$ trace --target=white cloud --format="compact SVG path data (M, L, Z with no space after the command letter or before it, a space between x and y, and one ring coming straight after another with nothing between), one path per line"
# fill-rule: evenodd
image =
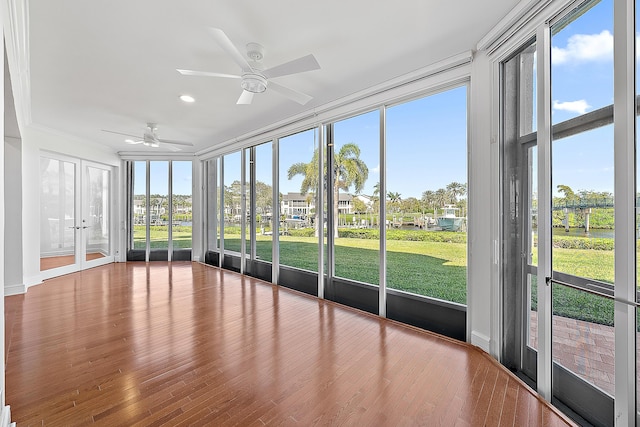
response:
M380 172L380 165L378 164L377 166L371 169L370 168L370 172L375 173L376 173L376 174Z
M579 114L585 114L588 108L592 107L584 100L560 102L554 99L552 107L555 111L556 110L571 112Z
M613 56L613 36L608 30L604 30L598 34L576 34L569 37L565 48L552 46L552 60L554 64L573 63L591 61L603 61L612 60Z

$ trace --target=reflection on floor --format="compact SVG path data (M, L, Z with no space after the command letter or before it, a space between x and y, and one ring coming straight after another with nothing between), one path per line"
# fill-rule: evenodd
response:
M56 268L68 265L74 264L75 260L75 255L65 255L67 256L45 257L40 259L40 271ZM104 253L97 252L93 253L86 253L86 260L88 261L105 257Z
M18 425L173 425L241 426L300 425L408 426L412 425L477 426L563 426L572 424L504 367L476 347L238 274L192 262L131 262L111 264L51 279L21 295L5 297L6 358L6 400Z

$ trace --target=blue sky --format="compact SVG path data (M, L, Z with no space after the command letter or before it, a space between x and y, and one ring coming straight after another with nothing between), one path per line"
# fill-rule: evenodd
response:
M192 165L191 161L173 161L173 194L182 195L188 195L192 194ZM168 162L164 161L151 161L151 179L150 194L168 194ZM145 194L145 190L146 182L145 177L146 161L137 161L135 164L135 173L134 194Z
M553 122L557 123L603 107L613 103L613 6L612 0L603 0L552 37L552 108ZM555 187L559 184L569 185L574 191L584 190L607 191L613 193L614 177L613 126L611 125L567 138L555 141L552 148L553 191L557 194Z

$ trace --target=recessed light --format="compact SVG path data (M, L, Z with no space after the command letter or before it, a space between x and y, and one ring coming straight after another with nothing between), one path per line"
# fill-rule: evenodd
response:
M181 95L180 98L183 102L187 103L191 103L195 102L195 100L192 96L188 95Z

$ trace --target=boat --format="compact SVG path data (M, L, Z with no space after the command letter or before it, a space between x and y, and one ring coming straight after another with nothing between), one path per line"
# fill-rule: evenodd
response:
M456 213L458 209L452 205L445 205L443 209L443 215L437 218L437 224L439 228L443 231L459 231L462 227L464 223L464 217L458 217Z

